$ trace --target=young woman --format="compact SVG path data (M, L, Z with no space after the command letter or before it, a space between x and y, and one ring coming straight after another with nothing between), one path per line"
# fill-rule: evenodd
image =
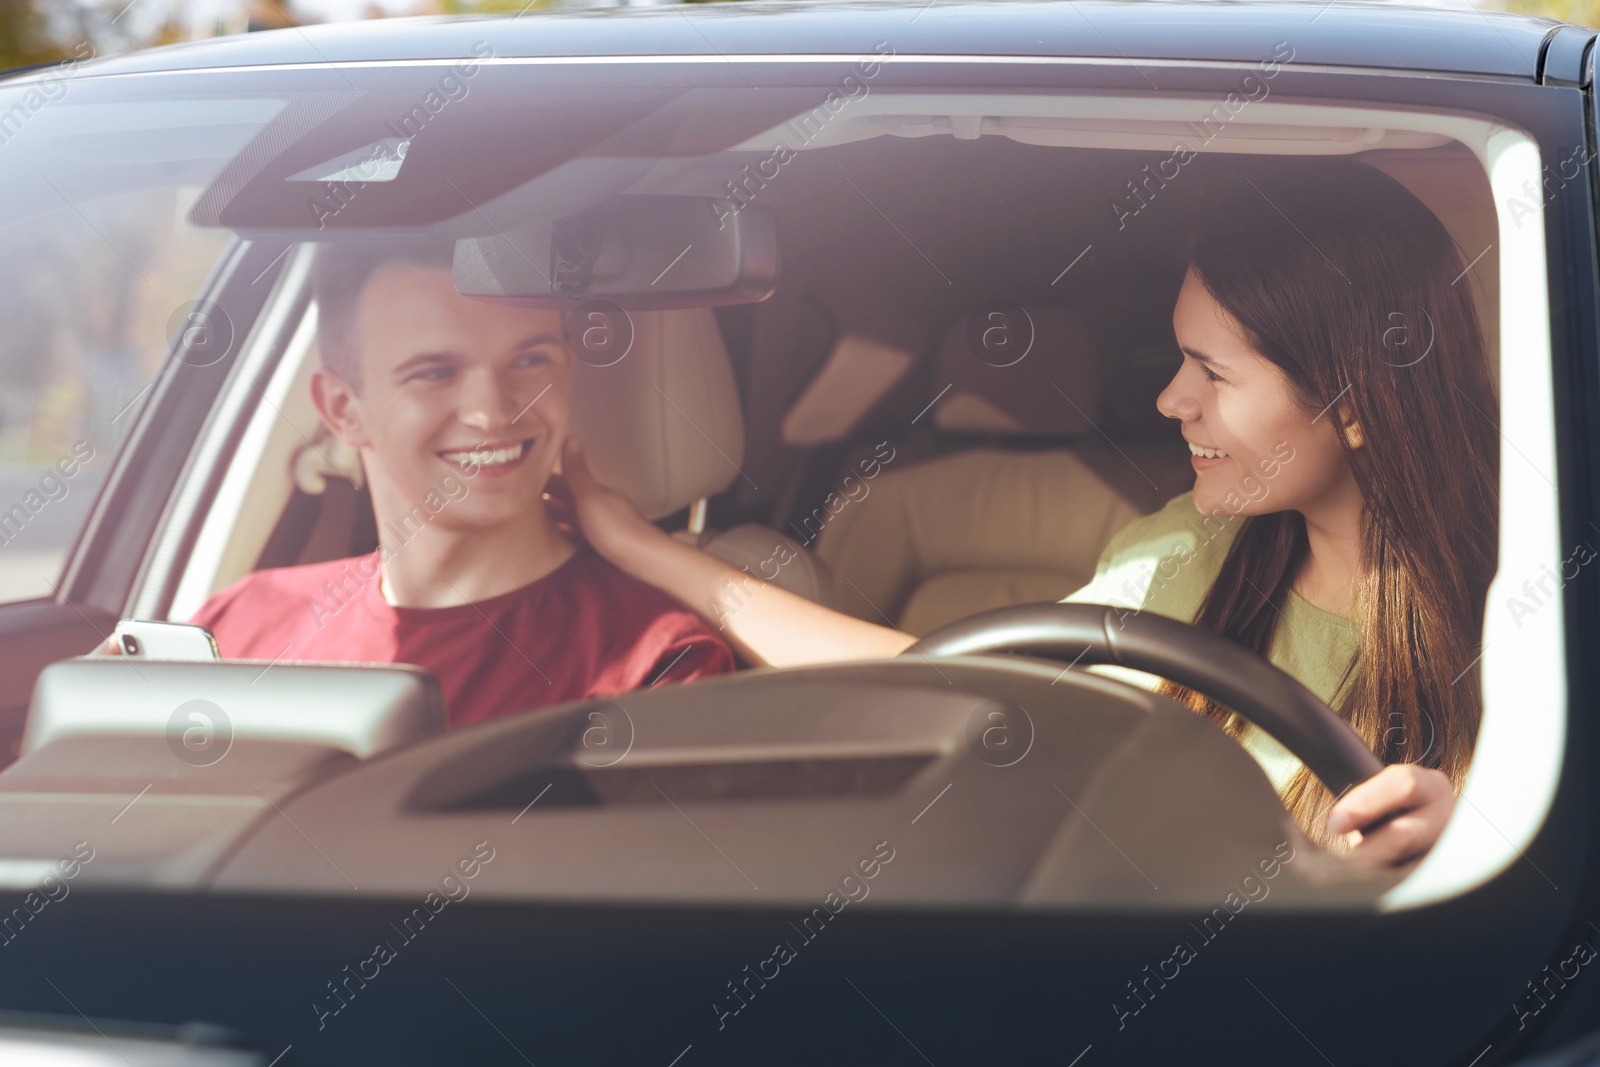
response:
M1289 671L1328 701L1389 766L1336 800L1275 742L1213 702L1167 681L1158 687L1223 725L1266 765L1289 809L1312 838L1374 866L1407 864L1431 848L1448 818L1469 763L1480 714L1479 652L1487 589L1496 566L1498 450L1491 414L1497 407L1462 257L1440 221L1403 186L1370 166L1349 159L1296 164L1243 187L1231 203L1217 206L1195 241L1172 318L1183 361L1156 403L1179 427L1193 454L1195 488L1119 532L1103 554L1094 582L1066 599L1132 605L1228 635ZM578 520L596 550L703 613L729 583L760 581L657 530L590 475L576 442L569 441L563 464ZM831 611L771 585L764 586L722 625L723 634L750 663L784 665L895 656L915 641L912 636Z

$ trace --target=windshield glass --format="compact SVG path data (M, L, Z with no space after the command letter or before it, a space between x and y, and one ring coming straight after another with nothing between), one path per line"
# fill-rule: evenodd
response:
M489 894L636 900L825 899L1077 906L1171 884L1161 901L1209 902L1224 873L1283 865L1282 901L1328 896L1369 906L1402 878L1398 866L1338 883L1350 845L1323 822L1341 789L1388 764L1418 764L1451 796L1464 782L1482 712L1487 591L1497 572L1502 275L1488 123L1458 116L1212 99L883 84L886 51L807 65L754 92L729 65L514 64L484 46L456 61L21 82L0 94L0 493L0 600L52 597L76 538L129 589L104 656L53 663L32 704L12 779L99 796L110 812L151 783L125 820L163 827L171 848L92 865L96 878L255 890L411 892L425 866L474 862ZM1105 668L1070 641L1042 658L959 661L896 652L984 612L1040 604L1064 611L1090 604L1210 630L1213 671L1181 676L1183 639L1157 627L1141 672ZM1359 531L1380 529L1406 611L1448 588L1452 610L1403 624L1362 606L1381 582L1357 567ZM1200 801L1137 788L1152 730L1220 785ZM118 491L147 499L150 543L114 551L90 509L112 472ZM1357 186L1394 208L1387 227L1314 229L1314 202ZM1465 458L1445 476L1403 442L1456 426ZM1340 310L1315 295L1377 261L1407 265L1358 277L1389 288ZM1362 527L1363 511L1413 494L1432 502L1393 527ZM1205 859L1166 846L1162 830L1221 826ZM1430 657L1373 653L1372 618L1391 642L1424 632ZM910 826L940 841L878 882ZM488 857L512 833L561 863ZM579 846L594 833L637 847L635 863ZM986 835L980 813L1027 811L1014 833ZM1305 693L1228 681L1283 670ZM1379 715L1383 685L1430 696ZM144 464L112 462L136 430ZM203 818L183 791L218 799Z

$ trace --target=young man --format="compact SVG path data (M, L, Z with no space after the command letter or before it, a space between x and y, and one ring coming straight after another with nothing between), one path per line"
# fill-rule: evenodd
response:
M732 671L730 648L691 612L568 539L553 521L543 496L567 433L572 357L559 310L524 308L469 299L455 291L448 243L440 247L324 248L313 272L322 365L312 379L313 400L330 431L361 454L381 545L371 556L255 572L209 599L192 621L212 629L223 657L409 663L426 667L440 679L451 724L464 724L540 706Z

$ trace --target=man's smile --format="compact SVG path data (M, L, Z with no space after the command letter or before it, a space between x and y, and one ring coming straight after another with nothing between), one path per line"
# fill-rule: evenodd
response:
M485 443L458 450L448 450L437 452L441 459L466 473L475 473L491 476L507 474L522 466L533 445L533 438L519 441Z

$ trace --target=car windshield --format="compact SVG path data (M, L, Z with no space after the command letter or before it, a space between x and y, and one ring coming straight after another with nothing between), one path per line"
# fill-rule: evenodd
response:
M419 402L394 406L396 433L430 474L398 478L371 423L383 381L368 377L347 420L318 368L338 367L341 315L378 337L382 320L327 280L341 256L412 263L412 273L361 268L390 288L396 353L422 305L466 300L463 326L526 350L571 348L571 425L598 472L646 517L736 566L853 617L920 637L992 608L1076 598L1115 605L1125 579L1150 574L1168 550L1114 535L1192 491L1206 463L1225 463L1227 441L1178 431L1173 376L1200 358L1179 350L1191 244L1227 191L1280 180L1306 158L1359 159L1412 191L1440 219L1462 258L1492 389L1510 384L1502 345L1519 291L1543 315L1543 249L1491 195L1497 164L1538 172L1527 140L1486 118L1253 97L1242 110L1218 109L1214 97L990 87L976 91L882 79L887 50L764 72L758 91L734 64L499 63L487 43L456 60L118 75L33 75L0 90L0 601L23 602L81 591L114 620L203 621L236 665L134 661L124 682L63 671L40 684L12 773L102 793L113 811L174 766L216 796L204 820L157 788L125 817L149 820L182 843L90 866L111 881L340 893L353 885L405 893L415 872L384 867L360 834L429 860L475 846L487 818L507 834L531 832L553 849L574 846L587 825L643 846L684 831L674 848L716 842L693 870L646 879L638 869L580 863L488 892L665 900L737 899L758 882L804 899L828 887L792 873L771 841L797 839L795 865L888 864L897 839L873 820L933 822L941 804L994 813L1010 803L1033 813L984 860L979 823L951 833L951 862L934 866L903 899L993 903L1097 900L1094 876L1048 872L1059 822L1080 805L1090 763L1123 750L1118 715L1148 706L1107 672L900 660L890 667L756 669L731 653L726 665L647 691L670 658L651 653L640 674L603 698L521 704L452 677L448 663L424 662L444 686L448 730L414 672L319 674L310 664L346 658L276 630L230 646L241 611L297 619L307 634L393 607L393 649L404 649L405 591L380 588L362 562L495 502L491 474L524 461L554 462L536 377L484 393L537 429L483 436L434 434ZM1258 814L1302 753L1214 730L1196 742L1249 793L1226 801ZM1560 626L1530 598L1513 619L1491 615L1483 662L1463 663L1458 679L1491 678L1531 628ZM1382 333L1392 368L1428 360L1433 344L1431 309L1395 308ZM1308 587L1294 590L1290 626L1321 627L1313 644L1342 650L1350 622ZM297 600L215 598L254 574L323 566ZM150 532L110 578L109 557L75 558L118 515ZM567 665L542 662L520 632L506 633L498 656L556 688ZM435 343L407 373L471 388L471 365ZM1524 508L1522 527L1478 531L1493 555L1553 521L1543 498ZM705 649L752 594L733 588L692 610L704 621ZM1432 746L1425 716L1394 721L1384 743L1424 759ZM1043 726L1061 708L1105 717L1076 742ZM242 846L250 819L293 796L280 837L270 827ZM549 623L603 632L621 600ZM1369 905L1400 878L1316 891ZM827 811L855 828L823 844L805 828ZM1341 672L1317 662L1296 673L1333 694ZM1464 859L1428 892L1484 873ZM132 504L99 488L113 476L143 496ZM1522 398L1528 427L1549 413L1535 391ZM1001 767L1023 770L980 787L964 776ZM1507 694L1484 685L1485 723ZM1137 863L1104 878L1151 881ZM470 623L490 600L453 604ZM1554 736L1561 703L1532 732ZM543 374L537 351L515 373Z

